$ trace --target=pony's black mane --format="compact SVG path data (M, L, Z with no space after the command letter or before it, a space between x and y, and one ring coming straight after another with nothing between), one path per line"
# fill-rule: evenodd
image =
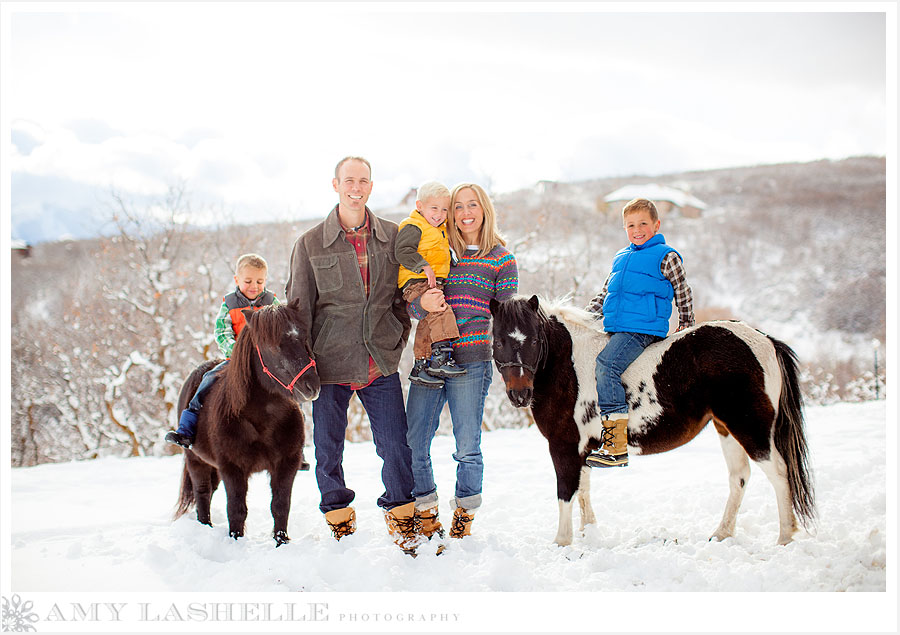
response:
M277 347L283 334L292 326L297 326L298 318L297 312L293 310L291 305L268 305L259 310L254 312L249 321L255 343L261 347Z
M545 327L549 323L549 319L542 306L538 306L536 310L530 303L528 298L522 297L516 297L501 305L503 322L511 324L533 323L536 317L538 323L538 327Z

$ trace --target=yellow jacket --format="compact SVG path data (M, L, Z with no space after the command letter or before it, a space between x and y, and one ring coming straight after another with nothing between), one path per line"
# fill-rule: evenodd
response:
M450 252L449 243L446 233L446 221L437 227L432 226L417 210L413 210L407 218L400 222L399 226L400 230L407 225L413 225L420 229L422 235L417 250L433 269L436 277L446 279L449 273L450 261ZM410 279L417 278L426 279L424 272L418 273L412 271L401 265L399 269L398 285L401 289Z

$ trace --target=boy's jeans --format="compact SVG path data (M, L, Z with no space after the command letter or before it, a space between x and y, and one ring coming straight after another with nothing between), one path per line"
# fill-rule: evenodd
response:
M624 388L621 382L621 375L625 370L643 351L647 346L661 339L657 336L639 333L621 332L610 333L609 342L597 356L595 366L595 374L598 396L598 407L601 414L628 413Z
M208 371L203 375L202 379L189 403L187 409L196 414L198 414L207 395L216 380L217 376L228 363L228 358ZM181 417L176 431L180 434L193 438L196 434L196 418L187 418Z
M412 502L413 477L411 470L411 454L407 442L407 421L403 405L403 398L398 373L376 379L370 385L355 391L368 416L377 454L383 461L381 476L386 491L376 501L384 510ZM336 384L322 384L318 399L312 402L313 432L316 461L315 475L321 496L320 510L324 513L349 506L356 494L346 486L342 463L349 402L353 392L349 386Z
M218 375L230 361L226 359L205 373L202 378L194 395L189 403L188 409L198 413L201 408L203 401L214 383Z
M412 455L412 469L415 482L413 493L419 506L430 506L438 501L430 451L432 441L439 424L441 412L445 403L449 403L453 432L456 443L456 451L453 456L457 463L454 505L469 510L475 510L480 506L483 476L483 460L480 446L484 404L492 379L492 367L489 361L458 364L467 369L467 373L458 377L446 378L442 388L431 388L410 384L407 403L407 416L409 424L408 440Z

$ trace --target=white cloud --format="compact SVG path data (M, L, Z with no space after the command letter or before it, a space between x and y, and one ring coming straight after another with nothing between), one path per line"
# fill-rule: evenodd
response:
M4 72L4 100L15 122L11 170L148 193L162 193L173 179L184 178L199 196L242 212L283 217L323 215L335 201L330 182L334 163L347 153L367 156L375 167L372 206L389 206L425 179L480 181L499 191L524 187L542 179L569 179L885 153L885 15L876 13L624 13L543 7L479 5L456 11L449 5L274 4L152 5L124 3L94 14L64 7L45 13L13 13L9 76Z

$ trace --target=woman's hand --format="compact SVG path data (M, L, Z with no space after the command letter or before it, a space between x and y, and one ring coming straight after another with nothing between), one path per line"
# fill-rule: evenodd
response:
M427 291L421 296L420 300L421 308L430 313L440 313L447 309L447 305L442 291L437 288L432 288Z

